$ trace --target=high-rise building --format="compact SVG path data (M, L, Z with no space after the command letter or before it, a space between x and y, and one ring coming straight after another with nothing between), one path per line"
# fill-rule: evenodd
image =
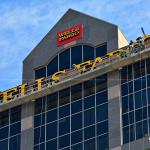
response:
M123 58L119 57L113 53L118 59L110 59L107 54L112 58L110 51L117 51L117 55L120 51L118 49L129 44L126 38L120 30L118 26L82 13L71 9L69 9L25 59L23 62L23 85L3 92L0 108L0 150L146 150L150 149L150 59L150 53L147 47L142 53L138 52L128 57ZM103 63L95 68L91 69L91 64L100 62L103 57ZM26 86L29 89L26 91Z

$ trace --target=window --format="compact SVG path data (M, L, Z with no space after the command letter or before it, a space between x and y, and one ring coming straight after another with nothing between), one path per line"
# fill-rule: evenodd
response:
M84 125L85 127L95 123L95 108L91 109L90 109L84 112Z
M83 146L82 143L78 143L80 144L77 144L71 147L71 150L83 150Z
M74 46L76 47L72 47L71 50L71 66L74 64L80 64L82 61L82 46Z
M59 54L59 70L69 69L70 67L70 49L68 49L63 52Z
M47 110L49 110L57 107L58 105L58 93L53 93L55 94L48 95L47 98Z
M46 140L52 139L56 137L57 137L57 121L46 125L46 134L47 132L46 136Z
M96 57L97 57L101 56L99 57L104 56L107 54L107 45L105 44L103 45L102 45L96 48Z
M77 84L79 85L72 86L71 89L71 101L74 101L82 98L82 84Z
M59 118L62 118L67 116L70 115L70 104L63 106L59 108Z
M97 125L97 135L100 135L108 132L108 121L103 121L105 122L102 122L98 124Z
M91 95L93 96L86 97L84 100L84 109L87 109L95 106L95 95Z
M96 92L97 92L107 89L107 75L102 75L104 76L97 77L96 80Z
M59 135L62 135L70 132L70 118L69 117L59 120Z
M94 59L94 48L90 46L86 45L84 45L83 48L83 61L92 60Z
M57 120L57 118L58 110L56 109L52 110L47 112L47 118L46 116L47 120L47 123L50 122Z
M82 100L78 100L80 101L73 102L71 105L71 112L72 114L82 111Z
M98 149L103 150L108 150L109 148L108 138L108 134L104 134L106 135L99 136L97 139L97 149L100 150Z
M87 80L89 81L84 82L84 97L88 96L89 95L94 94L95 90L95 80L93 79L91 80Z
M9 150L20 150L20 135L16 135L18 136L15 136L11 138L10 137Z
M72 115L71 118L71 131L74 131L79 129L82 128L82 113L78 113L80 114Z
M54 140L50 141L49 140L46 144L46 148L49 150L52 149L53 150L57 150L57 139Z
M70 102L70 88L66 88L68 89L61 90L59 93L59 105L61 106Z
M71 136L71 144L73 144L78 143L82 141L82 130L78 130L78 131L72 133Z
M108 119L108 104L105 104L98 106L96 112L97 110L97 122L98 122Z
M95 126L91 126L84 129L84 137L85 141L87 139L89 139L95 136Z
M98 105L104 103L108 101L107 92L108 91L105 91L101 92L97 94L96 95L96 104Z
M58 56L56 56L47 66L47 76L49 76L53 74L58 71Z
M7 110L8 111L0 112L0 127L2 127L8 124L9 124L9 111Z
M45 126L44 126L34 129L34 143L35 145L39 143L44 142L45 138Z
M86 141L84 144L84 150L95 150L96 149L95 144L95 139L93 139Z
M1 150L7 150L8 148L8 140L2 140L4 141L0 141L0 146Z
M37 70L35 70L35 79L40 79L38 78L46 77L46 67L42 67L44 68L41 68Z
M59 149L66 147L70 145L70 135L69 134L61 137L59 137ZM51 149L51 148L50 147L50 149Z
M36 114L37 114L41 113L45 111L45 97L44 97L37 99L35 102L35 111L34 109L35 113Z
M20 121L21 117L21 108L19 105L18 107L12 108L10 114L10 123L14 123L15 122Z

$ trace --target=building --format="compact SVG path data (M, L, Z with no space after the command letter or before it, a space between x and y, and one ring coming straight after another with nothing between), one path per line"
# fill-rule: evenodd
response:
M32 94L23 95L13 98L16 100L8 100L1 103L0 108L0 150L148 150L150 147L149 139L150 125L150 75L150 55L148 50L140 55L138 54L125 60L115 63L110 63L94 70L84 73L80 73L75 77L71 77L59 83L58 82L48 88L46 87L36 92L32 91ZM69 9L59 21L55 25L42 40L23 61L23 83L31 82L39 79L43 77L48 77L61 70L72 68L73 65L104 56L109 52L128 45L127 40L118 27L118 26L76 11Z

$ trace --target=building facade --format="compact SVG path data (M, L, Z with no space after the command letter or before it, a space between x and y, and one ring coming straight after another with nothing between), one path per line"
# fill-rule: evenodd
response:
M103 67L103 71L97 69L97 73L86 74L82 77L72 78L66 83L58 84L43 94L39 93L37 97L33 94L32 99L24 98L24 100L9 105L0 112L0 150L88 150L148 150L150 147L149 139L150 127L150 77L150 58L146 58L122 67L115 68L113 66L108 70ZM115 25L81 13L71 9L69 9L64 15L23 61L23 83L30 82L44 77L48 77L59 71L72 68L73 64L78 64L104 56L109 52L128 45L128 42L118 27Z

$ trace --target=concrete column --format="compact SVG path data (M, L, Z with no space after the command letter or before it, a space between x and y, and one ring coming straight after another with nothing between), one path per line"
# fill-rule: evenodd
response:
M108 73L108 110L109 128L109 149L112 150L121 150L121 106L120 101L121 103L120 96L120 78L119 71L115 70L117 71L115 71Z
M21 119L21 150L33 150L34 140L34 104L31 100L31 102L23 104L22 106Z

